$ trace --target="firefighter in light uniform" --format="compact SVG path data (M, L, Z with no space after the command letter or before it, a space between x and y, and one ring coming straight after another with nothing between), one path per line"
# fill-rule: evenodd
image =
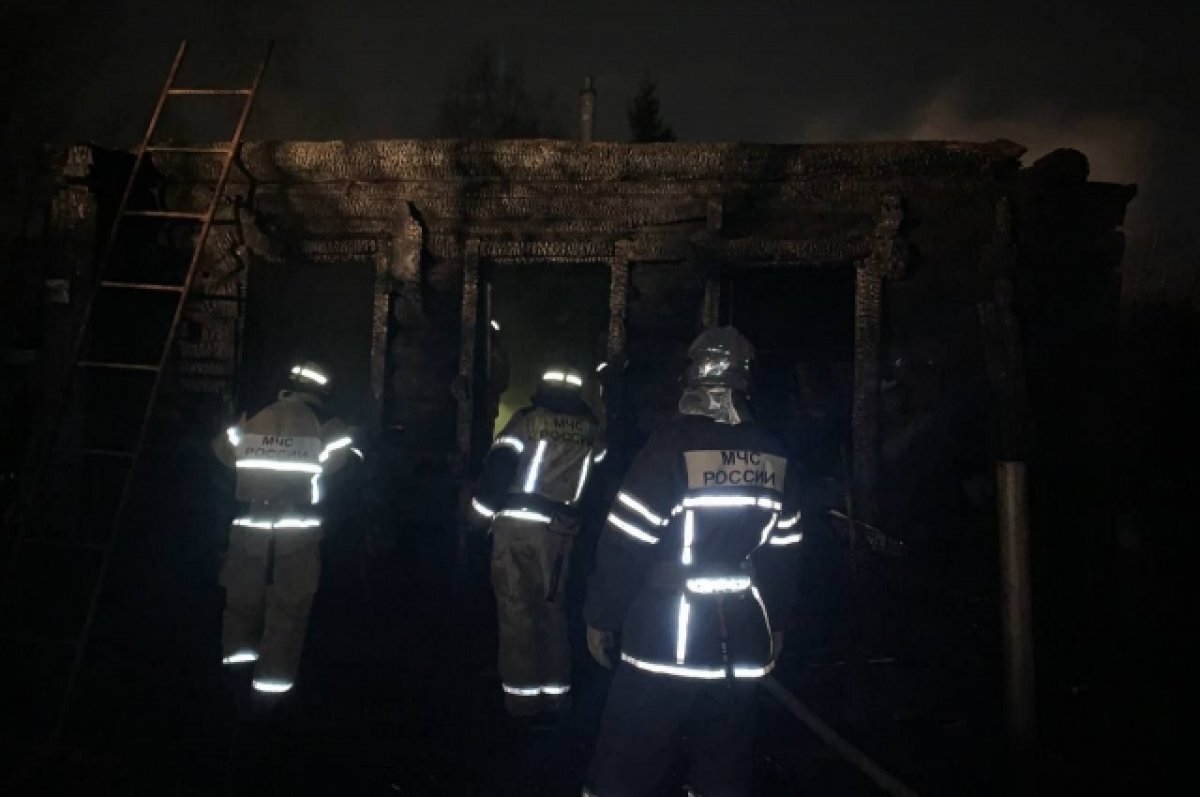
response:
M489 435L494 426L499 414L502 397L509 387L511 368L510 358L503 341L502 331L499 323L493 319L489 322L489 360L487 385L489 408Z
M604 457L597 444L599 422L579 395L584 384L579 372L556 368L545 372L529 407L518 412L496 439L486 459L478 493L471 503L477 522L490 522L493 541L491 569L499 624L499 666L505 707L512 716L529 716L545 711L561 711L570 706L571 670L564 599L571 548L580 526L579 505L596 461Z
M260 694L281 694L291 689L296 679L310 611L320 578L321 501L325 478L342 467L349 457L359 453L342 421L329 416L323 404L332 389L331 373L319 363L308 361L291 368L289 388L280 392L276 401L247 419L243 417L214 440L213 448L221 462L236 469L236 496L241 508L231 527L229 546L220 580L226 592L222 639L223 661L226 666L253 668L252 686Z
M605 708L584 795L627 797L650 794L672 766L672 754L679 737L687 738L689 794L716 797L750 795L755 682L771 671L783 647L782 627L791 611L795 590L796 558L801 538L797 477L781 443L752 420L747 403L752 347L732 326L707 330L691 345L687 383L675 421L649 439L626 475L600 538L584 610L589 650L602 665L611 667L615 632L622 632L620 659Z

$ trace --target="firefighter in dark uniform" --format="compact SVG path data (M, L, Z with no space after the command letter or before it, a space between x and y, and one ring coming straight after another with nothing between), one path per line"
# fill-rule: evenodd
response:
M793 606L801 531L796 469L789 464L782 444L752 420L748 404L749 370L755 350L732 326L707 330L692 344L686 385L675 421L651 437L631 466L601 534L584 610L589 651L602 665L611 667L615 634L621 632L621 650L583 795L633 797L652 794L670 768L677 739L688 739L688 794L709 797L750 795L755 683L772 670L783 647L783 627Z
M237 470L236 495L243 508L231 526L229 545L220 579L226 593L222 639L223 663L231 668L253 670L252 688L261 695L277 695L290 691L296 681L310 611L320 580L321 503L327 488L325 480L354 456L362 456L345 424L326 410L325 402L332 388L332 373L320 363L305 360L291 368L288 388L279 393L277 400L248 418L244 416L213 441L213 450L222 463Z
M485 461L478 493L471 502L477 522L490 524L493 540L491 570L496 599L499 629L499 666L505 706L510 715L521 717L563 710L570 706L571 673L565 604L565 589L571 549L580 526L579 507L596 460L603 458L597 419L581 397L582 371L555 367L545 371L529 407L518 412L497 437Z

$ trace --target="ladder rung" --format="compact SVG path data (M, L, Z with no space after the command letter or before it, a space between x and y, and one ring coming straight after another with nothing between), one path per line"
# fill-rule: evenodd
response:
M224 374L194 373L182 372L178 375L182 378L197 380L226 381L231 382L236 379L236 375Z
M201 293L192 293L192 298L198 301L225 302L244 303L248 300L243 297L223 294ZM225 319L231 321L237 320L236 318Z
M207 214L203 213L170 211L148 210L127 210L124 215L130 217L176 219L202 221L207 218Z
M100 543L91 543L68 540L59 540L48 538L25 538L19 541L21 545L34 545L51 547L70 548L76 548L84 550L103 551L108 547Z
M145 148L145 152L160 153L206 154L216 153L221 154L227 154L232 151L229 147L182 146L174 145L150 145Z
M80 361L76 364L80 367L138 371L157 372L160 368L156 365L129 363L123 363L96 361Z
M251 93L251 89L221 89L199 88L172 88L167 91L167 94L173 96L235 96L237 95L246 96Z
M115 281L101 281L100 286L106 288L150 291L163 292L182 292L185 287L181 285L175 285L155 283L139 283Z

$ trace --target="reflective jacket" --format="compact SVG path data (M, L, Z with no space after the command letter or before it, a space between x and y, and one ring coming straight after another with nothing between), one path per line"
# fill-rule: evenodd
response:
M283 391L277 400L249 418L243 417L213 441L214 451L223 463L236 469L236 496L238 501L249 504L248 510L235 519L234 524L267 529L320 527L320 518L313 509L322 499L324 477L340 469L351 455L353 442L344 424L337 418L321 420L321 399L309 394Z
M797 477L781 443L753 422L729 426L701 416L681 416L652 438L635 459L614 502L598 544L595 570L589 583L583 618L594 628L622 632L622 658L635 667L672 676L706 679L761 677L773 667L772 632L781 629L791 612L796 586L796 556L801 538Z
M480 518L508 517L548 523L561 512L574 513L587 485L595 461L603 458L602 448L598 445L599 425L595 416L582 400L572 396L538 403L517 413L496 438L485 461L478 494L473 501L474 510Z

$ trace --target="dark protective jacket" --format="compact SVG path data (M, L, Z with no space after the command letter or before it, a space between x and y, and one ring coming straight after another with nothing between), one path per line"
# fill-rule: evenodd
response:
M673 676L708 679L761 677L773 666L772 631L781 630L791 612L796 588L796 558L801 537L797 469L789 464L782 444L756 423L724 424L702 416L681 416L650 439L633 463L614 502L599 543L584 610L585 622L598 629L622 632L622 658L636 667Z
M557 513L574 511L586 487L595 461L604 455L598 447L599 425L595 415L577 395L537 394L533 406L517 413L498 436L488 454L473 507L479 518L488 520L498 516L548 523Z

